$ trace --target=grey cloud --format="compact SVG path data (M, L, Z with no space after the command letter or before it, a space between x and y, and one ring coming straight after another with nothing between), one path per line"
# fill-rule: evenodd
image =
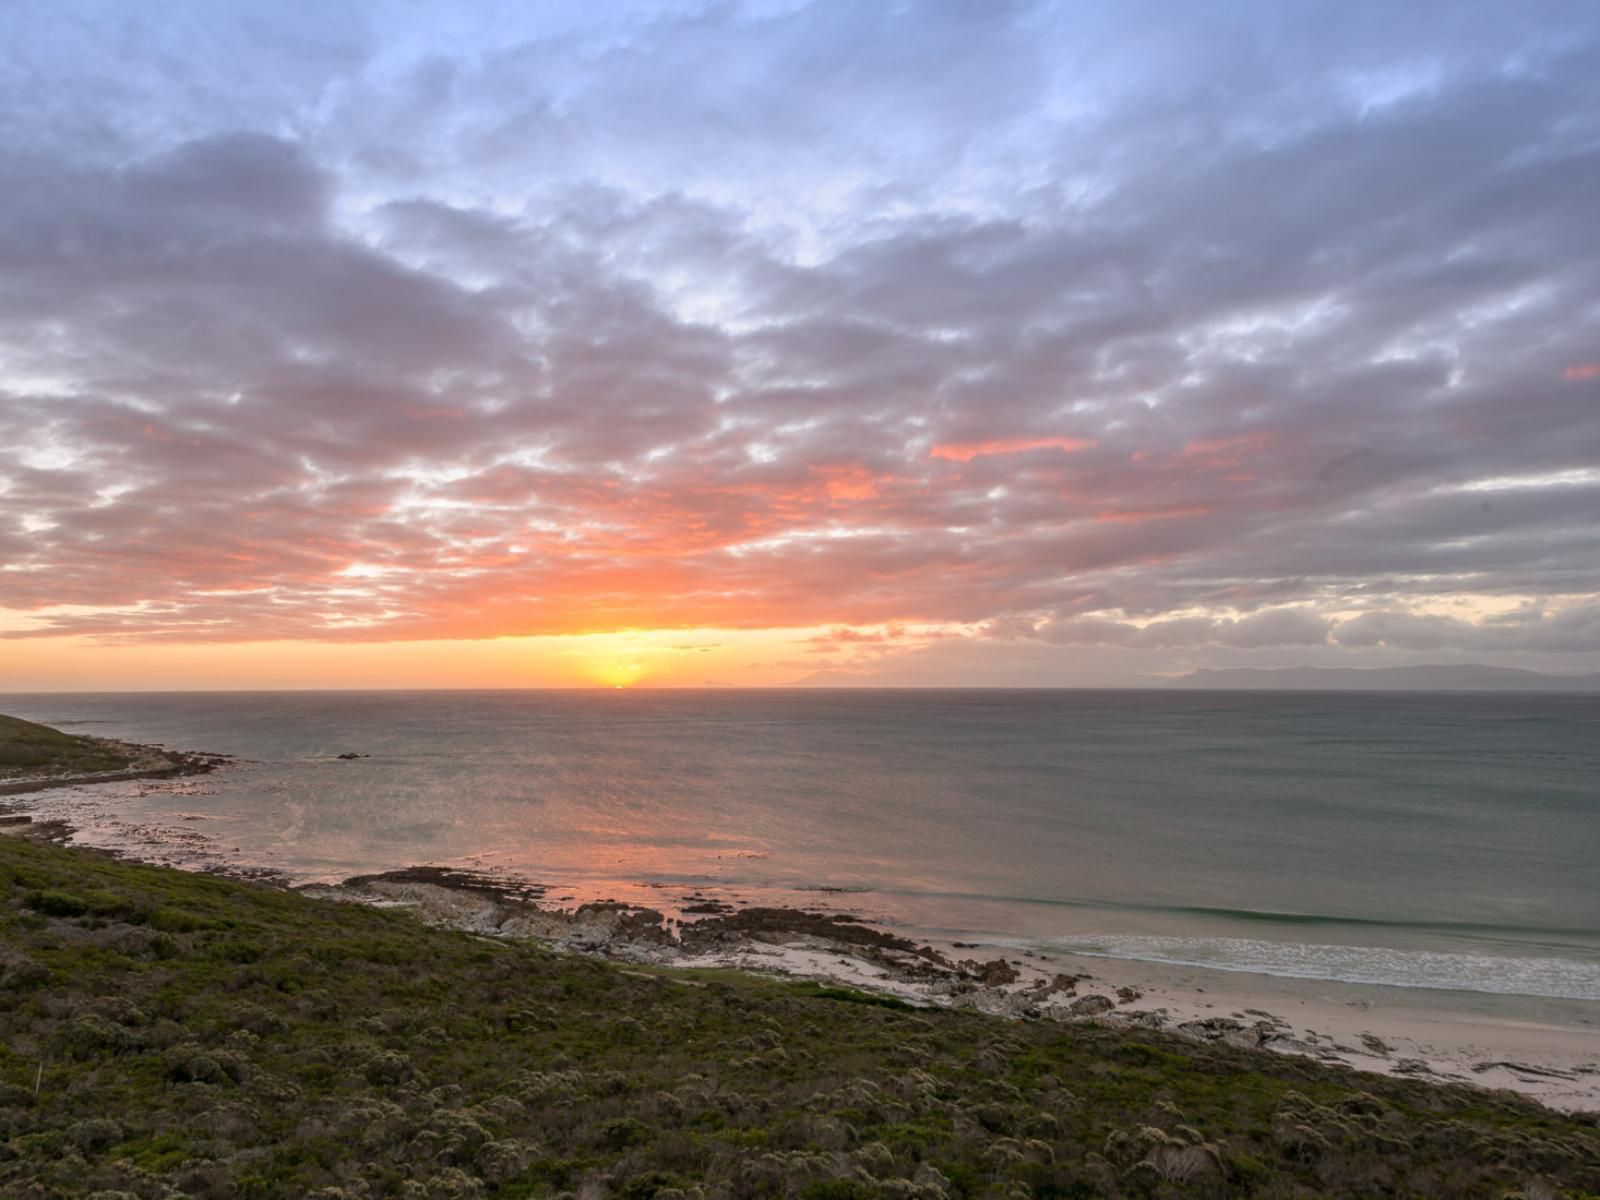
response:
M0 606L104 605L113 616L58 618L51 628L144 637L489 635L661 620L745 625L987 621L994 635L1142 653L1325 647L1331 611L1373 609L1334 630L1331 649L1476 647L1506 653L1596 649L1577 618L1457 626L1407 614L1414 599L1461 593L1556 598L1600 594L1595 484L1542 479L1600 463L1600 382L1563 373L1600 357L1599 92L1583 57L1600 45L1600 20L1573 5L1309 8L1239 3L1202 21L1188 7L1155 5L1141 23L1108 6L799 6L766 16L721 9L592 27L576 12L552 30L481 34L443 17L435 38L417 13L291 22L263 8L260 52L234 47L246 92L300 40L314 51L288 85L238 99L209 65L127 83L163 119L114 118L109 89L66 101L50 44L106 55L89 19L33 29L37 119L0 181L0 387L0 562ZM934 448L1074 438L1078 447L935 457ZM1461 487L1494 476L1528 477L1479 492ZM351 566L393 569L352 586Z
M1180 617L1151 622L1143 626L1096 616L1078 616L1052 620L1023 634L1057 645L1101 645L1167 649L1188 648L1212 644L1249 649L1287 646L1318 645L1326 642L1333 623L1328 619L1303 608L1280 608L1261 611L1239 618ZM1015 626L1001 626L990 635L1005 637L1024 632Z
M1530 651L1557 654L1584 654L1600 650L1600 605L1585 604L1554 612L1542 610L1518 611L1484 621L1472 622L1444 615L1386 611L1369 612L1339 624L1334 635L1338 644L1355 647L1379 647L1409 651L1460 650L1472 652Z

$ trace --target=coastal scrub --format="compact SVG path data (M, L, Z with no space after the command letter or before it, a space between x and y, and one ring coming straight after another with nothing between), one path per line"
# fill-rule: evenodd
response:
M1600 1193L1600 1133L1591 1117L1562 1115L1508 1093L1372 1076L1148 1032L874 1003L848 989L603 963L525 943L424 926L413 914L315 899L285 890L123 862L92 853L0 836L0 1194L23 1200L68 1197L660 1197L902 1198L1132 1196L1582 1196Z

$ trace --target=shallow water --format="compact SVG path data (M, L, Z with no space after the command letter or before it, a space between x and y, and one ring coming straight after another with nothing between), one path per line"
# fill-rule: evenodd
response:
M90 840L181 863L271 866L300 879L328 879L425 862L484 866L552 885L552 896L640 898L668 908L696 889L738 899L843 908L923 932L1304 978L1600 1001L1600 698L1583 696L1041 691L639 692L267 693L0 697L0 710L82 732L239 755L248 762L204 780L63 790L27 800L43 815L69 815Z

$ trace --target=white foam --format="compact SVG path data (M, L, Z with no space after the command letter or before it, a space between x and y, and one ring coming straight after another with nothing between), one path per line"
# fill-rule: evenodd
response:
M1266 975L1340 982L1600 1001L1600 963L1558 958L1510 957L1377 947L1273 942L1255 939L1122 935L1106 935L1051 939L1048 945L1061 951L1090 956L1128 959Z

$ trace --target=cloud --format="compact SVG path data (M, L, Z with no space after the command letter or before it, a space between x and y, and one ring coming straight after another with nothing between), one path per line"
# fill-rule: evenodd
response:
M1475 648L1503 654L1596 650L1577 612L1599 591L1600 415L1589 387L1600 265L1592 224L1600 21L1582 4L1296 12L1240 1L1201 20L1189 8L1025 5L625 10L603 21L575 8L473 21L426 7L250 8L248 22L142 28L118 45L90 3L30 11L21 34L30 68L0 78L0 128L17 148L0 172L0 596L16 636L83 634L130 641L383 640L664 627L834 627L833 649L892 625L988 631L979 641L1175 654ZM1416 616L1422 598L1523 598L1548 616L1513 624Z
M1016 454L1051 449L1067 453L1093 448L1098 443L1092 439L1061 437L1014 437L984 441L935 445L930 451L930 457L965 463L981 457Z
M1327 641L1334 622L1304 608L1275 608L1236 618L1174 617L1141 625L1097 616L1077 616L1049 621L1022 634L1058 645L1104 645L1146 648L1189 648L1214 644L1229 647L1249 649L1268 647L1321 645ZM1001 626L995 633L1016 636L1020 631L1015 627Z
M1552 611L1537 608L1519 610L1482 621L1469 621L1445 615L1386 610L1373 611L1340 623L1334 635L1338 644L1355 647L1378 647L1411 651L1460 650L1472 653L1522 651L1556 654L1585 654L1600 650L1600 605L1589 603Z

